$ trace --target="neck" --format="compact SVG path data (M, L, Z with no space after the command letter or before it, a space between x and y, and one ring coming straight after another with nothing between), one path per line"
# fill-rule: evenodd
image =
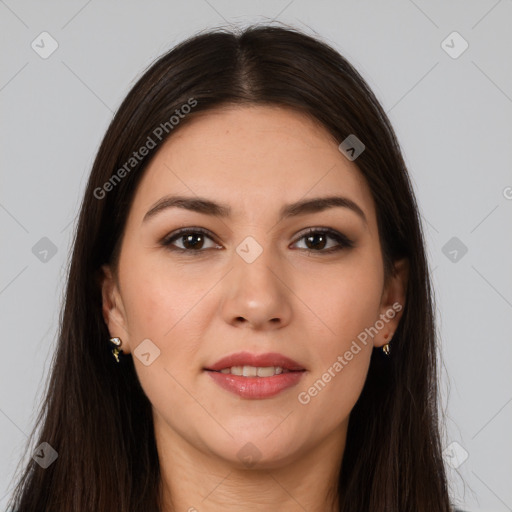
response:
M346 424L341 432L337 430L324 440L321 446L317 446L304 453L291 456L289 461L277 463L267 462L264 467L242 468L237 464L203 452L192 446L166 426L157 424L164 421L155 414L155 431L161 472L160 491L162 512L231 512L243 510L273 512L339 512L338 482L346 435Z

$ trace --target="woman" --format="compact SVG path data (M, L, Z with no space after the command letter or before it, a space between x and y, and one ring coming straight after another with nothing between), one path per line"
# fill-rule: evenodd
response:
M439 512L451 510L439 438L435 335L432 294L417 206L397 140L382 107L357 71L331 47L296 30L262 26L248 28L239 34L218 30L197 35L174 48L150 67L131 90L109 127L94 163L80 211L57 350L33 455L20 480L11 504L16 511L198 511L265 510Z

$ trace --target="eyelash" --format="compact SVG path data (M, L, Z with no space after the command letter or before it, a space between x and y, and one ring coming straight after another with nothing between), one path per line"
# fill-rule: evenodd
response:
M331 228L324 227L318 228L310 228L297 239L294 243L316 234L324 234L335 240L340 245L323 250L299 249L308 253L323 254L329 254L354 247L354 242L343 234ZM183 228L168 235L161 240L160 244L173 252L187 253L195 256L213 248L193 250L195 249L183 249L172 245L172 242L188 234L201 234L206 236L216 243L209 231L202 228Z

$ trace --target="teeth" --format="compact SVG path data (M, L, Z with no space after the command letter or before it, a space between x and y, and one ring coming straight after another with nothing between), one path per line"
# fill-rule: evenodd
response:
M269 377L290 371L279 367L265 367L243 366L233 366L233 367L220 370L221 373L247 377Z
M260 377L268 377L272 376L276 374L276 368L274 367L260 367L262 368L257 368L257 376Z
M245 377L256 377L258 373L258 368L250 366L244 366L243 369L242 375Z

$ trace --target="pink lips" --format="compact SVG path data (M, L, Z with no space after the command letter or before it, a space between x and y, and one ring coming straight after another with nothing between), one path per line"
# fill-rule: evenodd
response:
M256 399L262 399L271 397L297 384L306 371L299 363L279 353L253 354L246 352L240 352L223 358L205 369L217 384L223 388L243 398ZM278 366L289 371L270 377L246 377L220 373L220 370L235 366L246 366L263 367Z
M219 371L225 368L229 368L235 366L248 366L263 367L278 366L291 371L300 371L305 370L299 363L281 354L277 353L254 354L247 352L240 352L225 357L219 360L211 366L204 368L207 370Z

